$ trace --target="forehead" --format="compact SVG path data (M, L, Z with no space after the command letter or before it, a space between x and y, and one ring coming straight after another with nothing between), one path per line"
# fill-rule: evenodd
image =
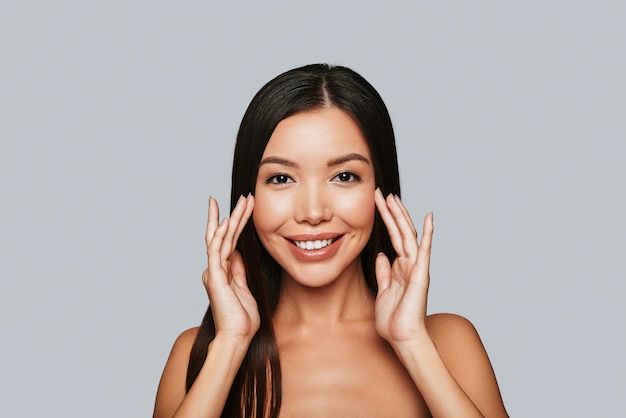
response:
M282 120L277 126L272 134L263 154L263 158L274 156L303 159L308 161L320 158L320 159L333 158L341 154L358 153L371 160L370 151L366 141L359 127L349 114L335 106L298 113Z

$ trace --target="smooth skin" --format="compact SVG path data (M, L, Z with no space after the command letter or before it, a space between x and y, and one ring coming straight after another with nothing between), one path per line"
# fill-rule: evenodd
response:
M154 417L219 417L238 368L259 325L258 308L247 287L245 267L235 247L244 225L252 216L260 237L269 252L284 267L282 295L273 320L280 355L283 383L282 417L507 417L488 356L472 324L464 318L450 314L426 315L433 222L432 213L425 216L421 241L407 210L397 196L383 196L373 183L372 165L350 159L340 164L330 164L346 154L342 146L351 141L350 148L371 161L364 138L351 118L339 109L330 108L293 115L279 123L265 150L295 165L276 167L274 163L260 169L255 196L240 197L230 217L220 222L216 200L210 199L206 236L208 263L203 278L216 322L216 337L209 345L207 359L190 391L185 394L185 378L190 349L198 329L186 330L176 341L164 370L158 390ZM379 289L375 298L365 285L358 255L363 236L371 227L364 219L354 219L339 198L352 193L362 200L359 204L363 211L378 210L386 226L398 256L392 265L382 253L376 259L376 273ZM306 233L331 232L345 234L339 250L329 259L310 264L286 254L283 246L294 244L278 238L298 232ZM291 203L285 213L272 212L271 205L282 198ZM307 148L307 138L315 138L317 147ZM280 173L279 181L266 179ZM301 268L317 276L300 274ZM264 218L264 212L280 219Z

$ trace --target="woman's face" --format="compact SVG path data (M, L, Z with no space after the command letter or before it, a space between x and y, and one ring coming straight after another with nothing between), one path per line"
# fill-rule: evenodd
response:
M375 215L374 192L375 188L374 169L369 148L359 128L350 116L342 110L332 107L299 113L280 121L270 139L262 157L257 176L253 220L259 238L269 253L283 267L284 277L309 287L321 287L339 278L360 272L359 256L370 237Z

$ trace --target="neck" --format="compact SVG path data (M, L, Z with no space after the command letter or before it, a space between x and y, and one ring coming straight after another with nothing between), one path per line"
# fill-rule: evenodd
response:
M359 261L343 272L341 276L326 285L319 287L309 287L295 281L283 273L281 292L279 302L274 315L274 322L294 325L298 324L316 326L314 325L326 326L343 322L364 320L373 318L375 297L367 284Z

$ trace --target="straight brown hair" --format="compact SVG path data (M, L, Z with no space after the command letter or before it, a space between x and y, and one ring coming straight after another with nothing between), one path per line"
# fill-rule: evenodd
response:
M293 114L321 108L335 107L341 109L351 116L360 128L372 154L376 185L386 195L390 193L401 195L394 133L388 110L375 88L361 76L347 67L313 64L287 71L270 81L254 96L245 113L238 132L232 168L231 211L241 195L254 194L259 164L268 141L279 122ZM237 246L246 267L248 287L258 303L261 325L250 345L230 390L222 417L278 417L281 403L281 377L279 355L273 328L272 317L280 296L281 280L281 268L267 252L257 237L251 218L240 236ZM383 251L392 263L396 255L385 227L377 212L371 236L360 257L367 284L375 295L377 288L374 265L376 254ZM215 325L210 305L203 319L192 349L187 372L186 389L190 389L205 361L209 344L215 337Z

